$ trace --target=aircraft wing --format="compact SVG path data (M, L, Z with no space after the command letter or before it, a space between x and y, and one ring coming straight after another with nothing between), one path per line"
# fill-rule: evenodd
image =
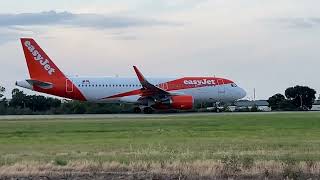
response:
M172 94L154 85L147 81L147 80L142 74L136 66L133 66L133 67L138 78L143 88L141 89L142 93L142 96L155 96L153 97L170 95Z

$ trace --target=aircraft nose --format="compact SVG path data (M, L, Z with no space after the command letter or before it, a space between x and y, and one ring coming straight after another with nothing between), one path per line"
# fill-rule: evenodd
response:
M245 97L246 95L246 91L243 89L239 87L238 93L239 95L239 99L241 99Z

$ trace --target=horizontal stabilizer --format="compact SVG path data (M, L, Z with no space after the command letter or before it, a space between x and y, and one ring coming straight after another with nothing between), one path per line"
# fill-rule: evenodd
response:
M48 82L38 81L40 80L27 79L29 80L26 80L30 85L39 87L43 89L51 89L53 86L53 84Z

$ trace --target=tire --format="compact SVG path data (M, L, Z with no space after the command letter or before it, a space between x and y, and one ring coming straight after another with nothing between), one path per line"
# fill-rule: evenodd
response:
M145 107L143 110L144 113L147 114L152 114L153 113L153 109L150 107Z
M134 113L138 114L142 112L141 108L139 107L135 107L133 110Z

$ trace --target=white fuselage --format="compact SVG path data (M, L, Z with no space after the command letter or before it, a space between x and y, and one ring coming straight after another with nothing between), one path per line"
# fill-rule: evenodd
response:
M142 87L139 81L136 77L130 78L106 77L68 77L73 83L82 93L88 101L95 102L108 102L112 103L114 102L135 103L141 96L137 94L127 94L121 97L116 97L112 98L112 96L129 92L141 89ZM235 85L227 84L222 84L202 87L184 88L179 89L175 90L171 90L166 83L174 80L177 78L148 78L149 82L155 85L159 85L161 84L160 88L169 92L184 95L188 95L193 96L195 101L204 102L231 102L242 98L246 95L243 89ZM70 86L69 91L73 90Z

